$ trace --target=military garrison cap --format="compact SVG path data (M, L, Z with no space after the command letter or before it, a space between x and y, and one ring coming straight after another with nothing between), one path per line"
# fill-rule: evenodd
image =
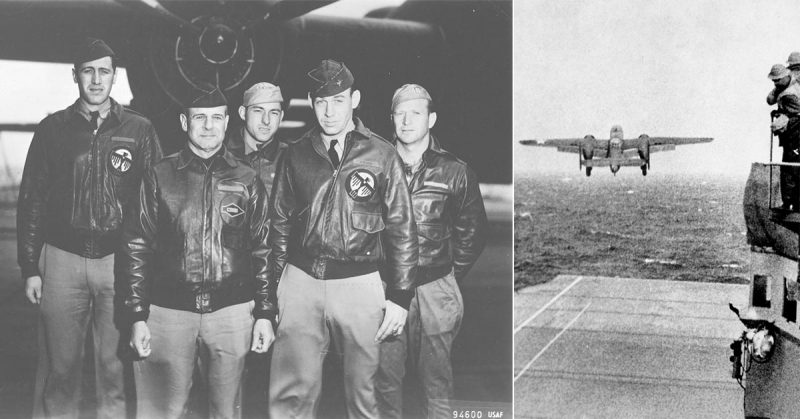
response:
M354 82L353 74L350 71L344 64L330 59L326 59L321 61L317 67L308 72L309 82L309 93L312 98L333 96L344 91L352 86Z
M392 98L392 109L394 109L399 103L416 99L426 99L429 103L432 102L431 96L425 88L417 84L405 84L395 91Z
M283 102L283 98L279 87L267 82L261 82L253 85L244 92L243 101L243 106L247 107L248 106L259 103L270 103Z
M87 38L75 48L73 56L73 63L76 67L81 64L95 60L106 56L115 57L113 50L102 40L94 38Z
M772 66L770 73L769 72L768 77L772 80L779 80L785 77L790 75L789 70L782 64L776 64Z
M227 106L227 101L223 93L216 87L213 91L199 91L196 97L185 106L187 108L209 108L223 106Z

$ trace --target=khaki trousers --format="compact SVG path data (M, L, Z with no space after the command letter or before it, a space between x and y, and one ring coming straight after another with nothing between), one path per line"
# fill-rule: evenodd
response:
M379 360L379 344L374 340L382 320L385 300L383 287L378 272L349 278L329 280L317 280L289 263L284 270L277 291L279 313L277 333L274 345L270 377L270 418L316 418L321 387L323 364L332 340L336 351L343 356L345 404L349 418L376 418L378 414L374 391L374 382ZM328 417L325 412L319 412L319 417Z
M33 417L64 418L76 418L79 413L79 403L81 396L84 345L88 328L92 328L95 370L95 381L98 418L125 418L125 398L123 380L123 363L118 355L120 335L114 321L114 255L98 259L87 259L45 243L39 265L42 276L42 296L40 310L39 352Z
M253 302L246 302L221 309L212 313L202 314L150 305L150 317L147 322L151 335L151 354L146 358L134 363L134 373L137 395L137 417L145 419L157 418L161 419L180 418L185 412L192 384L193 373L199 357L202 377L207 380L209 418L241 418L240 394L245 358L251 347L253 320L252 316Z
M450 355L453 342L458 332L463 314L463 300L457 283L452 272L446 276L416 288L415 295L411 302L405 329L401 335L381 343L380 364L376 386L381 419L404 417L403 406L403 380L406 374L406 363L408 363L419 380L424 405L419 408L428 418L452 418L449 402L453 395L453 379Z

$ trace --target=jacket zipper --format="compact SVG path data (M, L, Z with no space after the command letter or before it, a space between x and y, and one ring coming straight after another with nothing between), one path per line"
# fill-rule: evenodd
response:
M337 178L343 164L351 146L351 142L347 141L351 134L349 132L345 137L342 155L339 161L339 166L335 167L331 161L331 165L334 169L332 176L332 178L325 196L326 196L325 202L326 204L323 219L322 231L323 233L323 245L327 245L327 240L325 240L326 234L325 234L328 223L330 220L331 209L330 201L332 197L332 193L336 185Z
M92 131L92 147L90 157L90 189L91 193L89 207L89 218L90 230L89 251L93 256L95 247L94 238L96 231L97 224L96 221L96 214L97 200L99 195L97 178L99 170L96 167L98 163L97 148L98 135L103 122L99 126Z
M212 168L214 163L213 159L207 168L203 163L199 163L205 168L203 187L202 203L201 204L203 221L201 252L202 272L200 293L201 297L201 302L202 304L203 298L206 288L206 270L207 266L206 261L206 237L208 217L207 214L208 209L206 207L208 190L207 189L208 185L210 182L210 176L212 173ZM201 304L200 311L202 313L205 307Z

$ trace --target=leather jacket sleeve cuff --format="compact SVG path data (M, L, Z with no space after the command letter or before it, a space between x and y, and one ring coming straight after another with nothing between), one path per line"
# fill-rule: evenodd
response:
M253 316L256 320L261 319L265 319L269 320L274 323L276 318L276 313L273 311L267 311L258 309L254 309L253 312Z
M138 321L147 321L149 317L149 310L143 310L139 311L133 312L129 314L129 320L130 324L134 324Z
M40 272L39 271L38 266L32 265L34 266L28 265L24 265L20 267L21 269L21 274L23 279L26 279L33 276L40 276Z
M407 310L414 295L414 290L400 290L386 289L386 298L391 301Z

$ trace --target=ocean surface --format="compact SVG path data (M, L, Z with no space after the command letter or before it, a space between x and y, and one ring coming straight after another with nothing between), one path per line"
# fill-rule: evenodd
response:
M749 255L742 205L746 178L711 176L692 174L678 176L652 173L645 177L632 173L621 173L616 177L603 170L588 178L580 175L542 174L515 177L515 289L548 281L560 274L590 275L707 282L748 283Z

